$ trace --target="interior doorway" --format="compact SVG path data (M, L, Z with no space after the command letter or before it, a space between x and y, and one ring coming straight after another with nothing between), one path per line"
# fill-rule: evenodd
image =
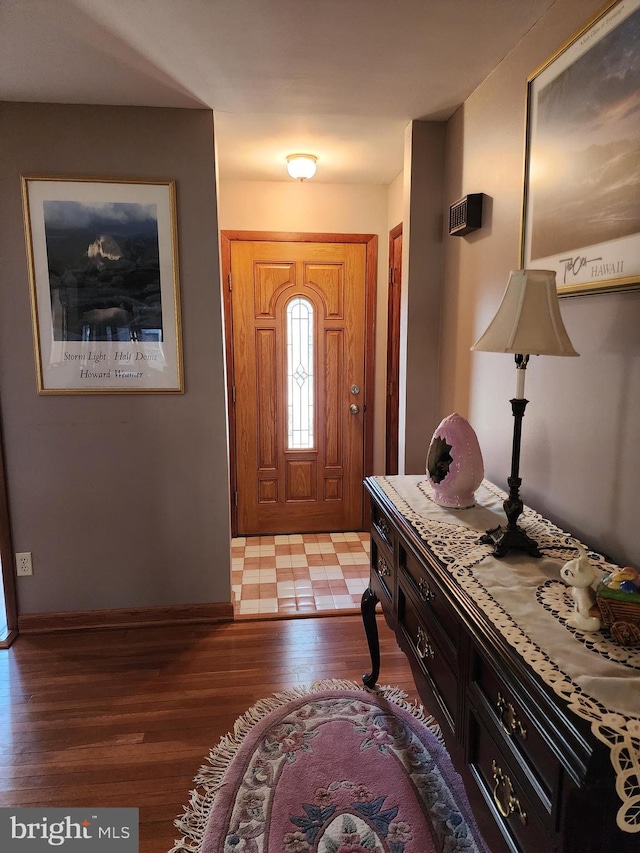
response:
M389 232L389 254L387 344L387 376L385 473L390 474L398 474L399 430L399 375L400 353L400 321L402 264L402 222Z
M376 235L330 234L290 234L224 231L221 236L228 374L232 511L233 536L339 532L363 530L365 508L362 480L372 469L372 446L375 294L377 243Z

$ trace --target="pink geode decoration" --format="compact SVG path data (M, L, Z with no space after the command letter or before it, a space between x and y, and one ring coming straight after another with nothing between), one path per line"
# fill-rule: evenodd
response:
M432 485L435 502L440 505L460 509L475 506L475 491L483 480L484 474L483 460L476 434L468 422L455 412L441 421L433 435L427 455L426 472Z

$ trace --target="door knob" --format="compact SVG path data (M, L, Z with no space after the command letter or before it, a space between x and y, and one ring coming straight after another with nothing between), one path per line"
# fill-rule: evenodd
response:
M351 414L358 414L360 410L359 406L356 404L351 404L349 408Z

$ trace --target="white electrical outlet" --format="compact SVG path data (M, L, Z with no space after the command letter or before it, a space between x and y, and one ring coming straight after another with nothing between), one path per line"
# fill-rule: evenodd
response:
M31 552L22 552L14 554L16 558L17 576L29 576L33 575L32 556Z

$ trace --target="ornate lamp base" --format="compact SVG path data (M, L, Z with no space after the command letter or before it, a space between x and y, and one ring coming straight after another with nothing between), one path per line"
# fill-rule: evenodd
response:
M523 529L517 526L510 527L499 526L489 530L479 540L480 543L494 545L493 555L499 558L504 557L511 550L522 550L527 552L531 556L537 558L541 557L542 555L535 540L528 536Z
M509 490L508 496L502 504L508 521L507 527L500 526L486 531L486 534L479 539L479 543L494 545L493 555L499 558L503 557L511 550L525 550L530 556L538 558L542 556L536 542L531 538L517 525L517 521L523 511L523 503L520 497L519 490L522 481L519 476L519 468L522 420L527 403L526 399L520 397L510 400L514 419L514 426L511 475L508 479ZM524 370L529 356L516 355L516 364L519 369Z

